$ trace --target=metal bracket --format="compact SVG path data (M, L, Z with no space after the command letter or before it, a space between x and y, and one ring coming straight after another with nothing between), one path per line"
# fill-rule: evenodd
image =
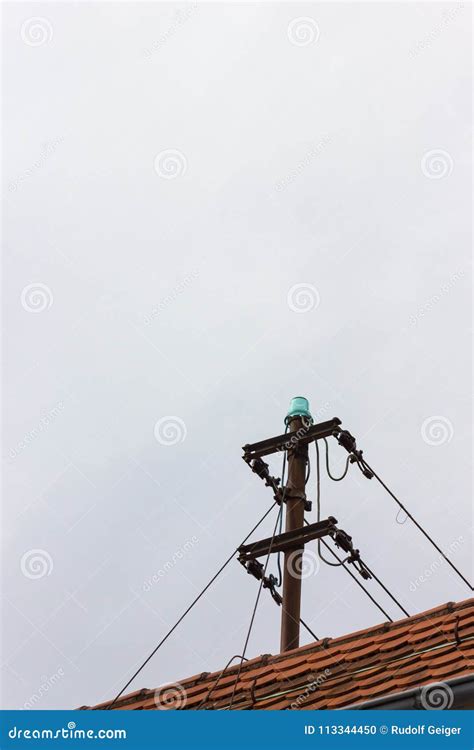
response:
M312 524L307 525L297 529L247 545L243 545L238 549L239 557L239 561L243 564L249 561L268 554L271 550L272 553L288 551L302 547L308 542L331 534L337 531L336 525L338 521L333 517L329 517L328 519Z
M312 502L308 500L305 493L296 490L292 488L287 486L286 489L281 489L280 492L281 499L285 502L290 499L300 500L303 502L305 511L310 512L312 508Z
M252 471L264 481L265 485L273 489L275 502L281 506L282 502L286 502L287 497L297 497L303 500L305 511L310 512L312 509L312 502L307 499L305 493L296 493L288 487L284 488L280 486L281 482L280 478L269 475L269 465L260 458L259 458L249 460L249 465Z
M294 449L298 444L306 444L325 437L339 434L340 430L341 420L336 417L331 420L311 426L305 426L296 431L287 433L252 444L246 444L243 448L244 454L243 459L248 463L255 459L278 452L286 451Z

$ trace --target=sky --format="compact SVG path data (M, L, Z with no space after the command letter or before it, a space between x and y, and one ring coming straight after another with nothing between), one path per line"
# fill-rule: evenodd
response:
M468 3L70 3L15 3L4 5L3 42L3 294L2 708L65 709L111 699L271 504L271 493L242 461L242 445L281 433L291 397L307 396L316 422L337 416L356 437L365 457L469 579L472 575L470 163L471 151L470 9ZM322 516L334 515L367 562L411 615L471 593L378 484L351 468L344 482L332 483L322 468ZM128 689L151 688L222 667L242 649L259 584L234 560ZM319 637L333 637L382 623L385 618L344 571L319 563L314 542L306 551L302 615ZM280 611L264 591L248 646L247 657L279 651ZM394 620L404 616L373 580L367 587ZM329 456L333 473L343 470L346 452L332 439ZM253 538L270 535L276 519L274 510ZM315 501L314 445L308 499ZM268 460L273 474L281 474L281 456Z

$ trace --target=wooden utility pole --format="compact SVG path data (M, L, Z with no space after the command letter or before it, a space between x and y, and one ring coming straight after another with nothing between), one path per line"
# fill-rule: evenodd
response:
M336 527L337 519L331 516L326 519L305 525L304 513L311 510L311 503L306 500L305 490L308 462L308 444L341 433L340 420L336 418L314 425L307 398L295 397L291 402L289 411L285 419L287 431L283 434L243 446L243 458L250 467L274 492L274 499L279 505L286 503L286 527L285 532L239 547L239 560L254 577L261 581L263 586L269 589L274 600L282 607L281 628L281 653L299 647L302 573L303 556L305 544L323 537L343 533ZM271 553L284 553L283 587L282 596L275 589L276 579L273 575L265 576L265 566L257 560L261 557L269 557ZM270 475L268 464L263 461L263 456L286 452L288 469L286 486L280 487L280 479Z
M283 588L283 595L281 625L281 642L280 651L284 652L299 646L300 626L302 557L304 552L304 543L302 546L285 552L284 559ZM305 493L305 483L308 459L308 445L298 442L288 447L287 454L288 476L285 493L286 513L286 533L304 527ZM301 416L295 416L289 423L290 432L304 431L307 427Z

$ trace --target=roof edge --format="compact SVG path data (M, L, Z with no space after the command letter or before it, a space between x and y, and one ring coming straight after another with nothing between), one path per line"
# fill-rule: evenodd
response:
M449 708L454 709L459 709L466 705L467 701L474 702L474 673L467 675L440 682L435 682L408 690L383 696L364 702L349 705L337 710L400 710L423 709L423 693L428 688L437 686L451 689L452 695L452 702ZM435 705L430 707L426 710L435 709L441 709L444 707Z

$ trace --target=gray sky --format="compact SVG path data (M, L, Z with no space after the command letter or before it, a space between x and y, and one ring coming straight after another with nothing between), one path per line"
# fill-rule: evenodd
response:
M307 395L317 420L338 416L355 435L366 456L467 575L471 575L471 371L470 160L471 147L470 10L467 4L367 3L164 4L35 2L4 6L4 294L3 708L70 708L111 698L270 504L272 495L241 461L241 445L280 433L291 396ZM335 515L368 562L412 614L470 594L417 531L379 487L353 469L341 484L322 478L323 515ZM258 585L235 561L129 689L151 687L220 668L242 647ZM379 623L384 618L343 571L324 567L303 581L303 616L320 637L335 636ZM247 656L278 652L280 612L265 594L253 631ZM373 583L368 585L395 619L399 611ZM334 443L330 456L336 472L343 466L345 452ZM274 528L272 516L259 532L262 538Z

